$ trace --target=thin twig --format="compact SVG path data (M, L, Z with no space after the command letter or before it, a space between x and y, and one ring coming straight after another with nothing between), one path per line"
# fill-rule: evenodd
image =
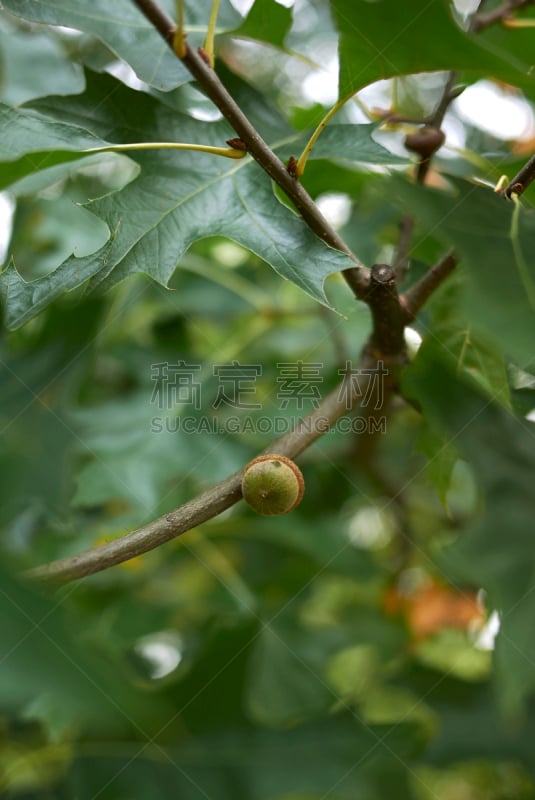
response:
M209 19L209 22L204 45L204 50L208 58L211 67L213 68L215 64L215 48L214 44L215 38L215 33L220 0L213 0L212 7Z
M297 177L301 177L304 173L307 161L319 137L329 122L352 96L352 93L337 101L325 115L317 126L298 159L296 165L296 173Z
M448 76L440 99L433 113L429 118L428 127L440 130L441 126L450 103L458 96L459 92L454 90L454 86L459 74L455 71L451 71ZM426 157L422 156L418 164L416 179L418 183L424 184L431 162L432 156Z
M520 196L535 179L535 155L533 155L526 164L510 182L505 188L502 193L509 199L513 193Z
M30 579L62 584L102 571L154 549L218 515L238 502L242 497L241 484L243 470L240 470L175 510L120 538L70 557L55 561L30 570L25 574ZM359 367L359 382L354 381L348 374L341 382L321 403L318 408L302 419L295 429L272 442L264 452L274 453L294 458L324 434L338 419L351 410L366 393L368 382L373 379L373 373L376 363L365 355Z
M416 315L430 296L442 283L449 274L454 270L460 260L453 251L450 251L420 279L417 283L412 286L401 296L400 301L404 311L404 322L407 324L414 320Z
M349 268L341 272L358 299L364 298L369 282L369 271L363 267L360 261L345 242L327 221L317 206L297 179L289 174L286 167L266 143L222 84L216 73L205 60L186 43L186 55L181 59L183 63L234 129L241 140L245 143L247 150L273 180L281 187L300 213L306 224L328 245L346 254L359 268ZM132 0L149 20L172 49L175 30L174 23L157 5L153 0Z
M432 114L421 118L417 118L406 115L400 115L391 110L387 109L374 108L370 114L370 117L374 120L382 121L385 125L394 124L427 125L430 123Z
M494 24L508 18L516 11L533 3L535 0L508 0L488 13L477 13L472 19L470 27L470 32L477 33Z
M458 78L458 72L454 71L451 71L444 87L442 95L436 108L431 117L429 124L434 127L440 128L442 124L448 108L452 101L457 98L462 90L453 88Z

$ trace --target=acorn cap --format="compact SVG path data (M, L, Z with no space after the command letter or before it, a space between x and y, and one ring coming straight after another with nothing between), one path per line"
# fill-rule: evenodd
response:
M276 454L267 454L258 457L251 461L245 468L242 480L242 490L243 498L252 509L261 515L278 515L290 512L300 503L304 493L304 479L298 466L290 459L284 456Z

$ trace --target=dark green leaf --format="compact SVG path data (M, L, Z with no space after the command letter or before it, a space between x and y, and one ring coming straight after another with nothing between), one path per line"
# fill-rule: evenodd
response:
M0 467L3 476L0 497L0 519L4 525L4 546L14 550L29 546L32 534L50 519L63 519L73 493L74 448L79 442L77 426L67 413L64 397L74 391L77 384L76 363L79 369L86 365L89 354L88 346L94 337L100 319L101 303L93 301L73 307L54 308L50 317L41 319L41 325L27 343L11 349L4 342L0 351L0 426L1 430Z
M262 629L251 657L249 677L246 694L248 712L256 722L268 727L285 727L296 724L325 712L336 703L336 694L328 685L325 674L326 660L341 639L332 631L307 631L289 621L280 619Z
M297 727L283 732L268 732L260 730L227 730L223 736L201 737L184 742L180 748L167 750L167 755L157 757L158 768L147 758L131 758L131 749L122 757L111 755L107 758L77 759L71 774L71 788L81 800L88 800L98 793L105 800L116 797L118 790L127 797L141 798L157 789L160 797L196 800L200 797L216 797L221 800L272 800L276 798L305 797L320 798L327 794L335 800L348 800L357 796L366 800L376 800L388 796L401 800L408 800L411 796L402 762L415 748L414 729L409 725L402 725L392 731L383 745L380 738L390 730L385 727L370 728L362 725L349 715L337 715L316 724Z
M256 0L246 18L240 26L231 32L232 35L262 41L282 48L287 34L291 26L292 20L292 12L290 8L286 8L275 0Z
M534 80L530 73L531 62L522 63L514 52L514 42L511 37L511 53L489 52L485 44L463 32L453 18L451 4L445 0L432 0L424 4L418 0L407 0L401 3L396 0L380 0L374 3L367 0L330 0L340 35L339 54L340 58L339 94L342 98L375 81L397 75L440 70L472 70L515 83L522 82L533 86Z
M518 235L514 234L513 222L514 204L489 189L466 182L456 181L454 193L439 192L396 181L394 190L404 208L408 205L418 215L423 235L437 237L455 249L461 257L466 276L466 289L464 311L469 324L482 325L492 336L499 332L502 350L524 362L533 356L533 327L535 323L535 268L530 255L535 249L535 210L523 207L518 210Z
M62 599L54 599L26 584L15 580L2 570L0 574L0 627L2 646L2 656L0 660L0 703L3 713L20 709L41 697L50 706L45 715L54 715L54 723L85 729L104 724L118 732L130 729L134 710L132 704L133 692L119 675L114 665L92 654L90 647L82 643L72 619L67 624ZM39 713L44 710L44 703Z
M517 711L521 701L535 690L535 674L533 668L535 657L534 640L530 633L535 609L532 589L535 569L531 543L535 508L532 480L535 468L534 432L532 424L516 418L486 397L476 385L460 380L456 374L455 363L447 351L434 340L423 345L413 365L404 375L404 391L420 403L425 414L440 431L444 432L475 469L476 479L485 493L485 510L480 520L452 546L449 556L454 581L467 581L486 590L488 606L499 610L502 620L496 655L497 679L503 703L507 709Z

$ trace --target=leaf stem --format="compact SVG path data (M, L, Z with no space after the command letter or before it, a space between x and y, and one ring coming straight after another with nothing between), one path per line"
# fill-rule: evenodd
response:
M514 193L510 196L513 201L514 205L511 221L510 231L510 235L517 268L522 283L526 292L527 298L530 305L535 311L535 285L531 278L529 268L524 257L521 246L519 233L521 204L517 194Z
M316 142L330 120L352 96L352 93L340 100L330 109L317 126L297 161L296 172L298 177L303 176L308 158Z
M109 152L123 152L149 150L159 150L163 149L196 151L225 157L235 159L240 159L246 155L245 151L233 148L204 145L193 143L163 142L142 142L138 143L116 144L86 149L82 152L86 154Z
M177 24L173 39L173 49L179 58L183 59L186 53L186 48L184 26L184 0L175 0Z
M220 0L213 0L204 47L205 54L207 55L211 67L213 68L215 64L215 55L214 46L215 32Z
M510 18L504 18L501 23L504 27L511 29L520 29L531 28L535 27L535 19L533 18L526 19Z

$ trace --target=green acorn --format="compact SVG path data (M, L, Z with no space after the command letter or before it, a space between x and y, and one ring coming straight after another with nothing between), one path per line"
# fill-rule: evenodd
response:
M242 490L243 498L252 509L261 515L278 515L290 512L300 503L304 492L304 481L301 471L293 461L283 456L275 454L267 454L254 459L245 468L242 480Z

